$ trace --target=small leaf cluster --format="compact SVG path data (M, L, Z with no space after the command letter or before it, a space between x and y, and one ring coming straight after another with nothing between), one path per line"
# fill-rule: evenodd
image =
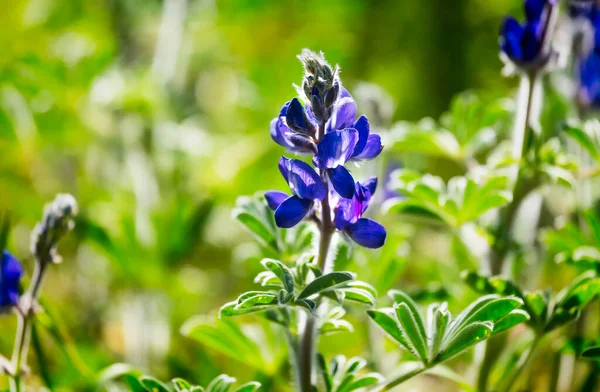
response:
M495 294L483 296L474 302L453 319L446 302L439 304L435 303L429 306L426 320L422 317L419 307L406 293L398 290L392 290L388 294L394 301L394 307L368 311L369 317L394 340L411 353L427 368L434 366L462 352L471 346L490 337L529 319L528 314L520 309L523 304L522 300L514 296L504 297Z
M364 282L356 280L354 274L350 272L336 272L323 273L313 261L311 256L300 260L293 269L278 260L272 259L263 259L261 263L265 270L257 275L254 282L261 285L263 290L250 291L242 294L235 300L224 305L220 311L221 316L234 316L263 311L273 311L287 307L300 307L312 313L316 312L319 299L323 297L332 299L341 304L347 300L353 301L369 305L374 305L377 294L373 287ZM270 312L267 317L279 323L289 326L289 322L276 313Z
M384 380L383 376L375 372L366 373L363 371L367 365L367 361L360 357L347 358L343 355L338 355L332 358L329 365L320 353L318 356L318 370L322 386L321 390L325 392L349 392L363 388L373 386L380 384Z
M588 304L600 296L600 279L592 270L578 276L573 282L558 293L552 301L549 292L537 291L523 291L512 282L499 276L488 277L480 275L474 272L463 272L463 278L466 283L477 292L486 294L509 295L519 298L523 303L523 309L529 317L528 323L535 332L546 333L577 319Z
M447 184L439 177L428 174L424 175L408 170L398 170L392 177L392 185L404 196L388 205L389 211L428 219L432 219L452 228L457 228L466 223L475 221L492 209L504 206L511 201L511 193L507 191L508 183L508 177L502 174L475 177L452 177Z
M122 363L118 363L110 366L102 371L99 376L99 385L105 385L114 382L121 381L127 384L127 385L132 392L253 392L258 390L262 385L257 382L249 382L235 388L236 379L227 375L222 374L214 379L205 387L195 385L181 378L175 378L169 383L165 383L154 377L144 374L132 366Z

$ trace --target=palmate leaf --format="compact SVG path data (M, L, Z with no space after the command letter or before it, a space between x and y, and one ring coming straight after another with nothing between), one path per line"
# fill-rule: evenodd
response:
M291 270L280 261L271 259L264 259L260 262L264 267L268 269L275 274L278 279L282 282L283 286L289 293L293 293L295 285L294 281L294 277Z
M310 283L299 293L298 298L303 299L319 293L326 290L330 290L354 279L354 275L350 273L346 272L332 272L321 276L317 278Z
M257 197L250 197L244 196L237 199L235 208L232 213L233 217L239 221L264 245L271 248L273 251L278 252L279 248L277 241L277 235L273 217L271 212L266 205Z
M400 170L393 173L391 186L399 191L404 197L400 199L388 201L386 205L388 212L413 216L418 219L435 222L442 222L449 227L457 228L469 222L474 222L490 210L501 207L511 201L512 195L508 190L508 177L504 175L494 175L487 177L454 177L445 184L441 178L428 175L421 175L415 172L404 170Z
M505 330L529 319L528 314L518 309L523 303L521 299L514 297L502 297L498 295L488 295L478 299L461 312L453 321L446 303L440 305L433 304L428 308L427 327L426 331L418 307L411 298L401 291L393 290L389 295L398 303L391 309L369 310L368 313L372 320L399 344L419 358L424 366L414 371L419 372L436 365L462 352L473 345Z
M192 384L184 379L178 378L172 380L171 383L173 386L175 392L227 392L231 391L236 392L253 392L257 390L261 387L261 384L257 382L250 382L242 385L233 390L232 389L237 380L234 378L224 374L218 376L210 382L206 388ZM139 380L145 391L152 392L169 392L173 389L168 385L150 376L140 376Z
M139 380L143 387L149 392L171 392L171 391L168 385L151 376L140 376Z

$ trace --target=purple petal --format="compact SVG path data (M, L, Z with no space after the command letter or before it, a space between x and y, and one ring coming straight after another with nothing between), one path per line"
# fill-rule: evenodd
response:
M355 200L345 199L340 199L335 210L334 223L337 230L343 231L348 225L357 221L360 217L357 213L355 206Z
M290 187L293 194L304 199L315 200L321 200L326 197L327 192L321 179L311 166L304 162L299 160L286 158L285 156L282 156L279 162L279 169L282 175Z
M313 162L317 167L324 169L329 169L346 163L350 158L358 140L358 132L352 128L345 128L347 129L334 131L325 134L317 146L317 152L314 157Z
M14 305L18 302L19 294L19 286L21 277L23 273L22 267L19 261L11 254L8 251L4 250L0 262L0 306L9 306Z
M370 160L378 156L381 152L383 148L381 141L381 137L377 134L372 134L368 137L365 148L357 155L352 158L354 160Z
M352 199L354 195L355 187L355 183L353 177L345 167L340 165L332 169L328 169L329 178L333 187L338 194L344 198L348 199Z
M364 187L368 190L371 196L374 195L375 192L377 187L378 181L377 177L370 177L367 181L361 184Z
M285 134L292 131L286 126L280 118L274 118L270 124L270 134L273 140L278 144L284 147L289 148L293 147L292 145L286 137Z
M307 133L308 131L308 120L306 114L302 105L298 99L294 98L290 103L287 109L286 114L286 120L288 127L294 130Z
M327 132L344 129L352 126L356 118L357 112L357 107L355 102L352 97L343 97L342 99L338 98L333 107L332 115L328 121L326 127Z
M358 140L355 147L352 155L353 157L361 153L364 149L366 145L370 132L370 126L368 120L366 116L363 115L354 123L353 128L358 131Z
M522 59L526 62L534 60L538 56L540 49L541 37L538 37L538 23L532 23L527 25L524 31L523 36L521 42L522 52Z
M347 89L346 89L342 86L340 86L340 90L338 94L338 99L347 98L352 98L351 94L349 93Z
M522 61L522 56L521 42L524 32L523 27L513 17L509 17L504 20L501 31L501 50L510 58L515 61Z
M311 200L303 199L296 196L291 196L279 205L274 214L276 225L281 228L291 228L300 222L312 208L314 202Z
M544 8L547 1L545 0L525 0L525 11L526 17L528 21L532 21L541 19Z
M367 218L360 218L356 222L346 226L345 231L355 242L364 247L373 249L381 247L385 243L386 235L386 229L380 224Z
M283 192L279 191L267 191L264 196L266 201L268 205L272 210L276 210L279 206L284 201L289 197L291 197L289 195Z

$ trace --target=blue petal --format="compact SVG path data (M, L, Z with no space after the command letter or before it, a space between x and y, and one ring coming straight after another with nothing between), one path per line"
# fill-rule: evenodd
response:
M283 192L279 191L268 191L264 195L268 205L272 210L276 210L279 206L284 201L289 197L291 197L289 195Z
M521 42L522 51L523 51L522 57L523 61L528 62L534 60L538 56L540 49L541 37L538 37L538 23L532 23L527 25L524 31L523 36Z
M342 86L340 86L340 89L338 95L338 99L347 98L349 98L353 99L352 95L349 93L347 89L346 89Z
M378 181L377 177L370 177L366 182L362 183L362 186L366 188L369 192L371 196L374 195L375 192L377 187Z
M280 118L274 118L270 124L270 134L273 140L278 144L284 147L288 148L292 147L285 135L287 132L291 132L287 126L282 122Z
M364 149L366 145L370 132L370 126L368 120L366 116L363 115L354 123L353 128L357 130L359 135L358 140L355 147L352 155L353 157L361 153Z
M381 142L381 137L377 134L371 134L368 138L364 149L357 155L352 158L354 160L370 160L378 156L382 150L383 146Z
M338 194L342 197L347 199L351 199L354 195L355 187L355 183L353 177L345 167L340 165L332 169L328 169L329 178L333 187Z
M23 270L19 261L11 254L8 251L4 250L2 254L2 258L0 261L0 306L7 306L16 305L19 297L19 285Z
M303 106L297 98L293 98L287 109L286 114L286 121L289 127L297 131L308 132L308 128L307 119Z
M324 169L334 168L336 166L345 164L351 156L358 140L358 132L352 128L345 128L347 129L333 131L325 134L317 146L317 152L313 159L313 163L318 167Z
M357 219L357 222L349 225L345 228L345 232L357 243L362 246L375 249L381 247L385 243L386 235L386 230L381 224L366 218Z
M501 46L501 50L511 59L518 62L522 61L523 54L522 56L521 40L524 34L522 26L512 17L505 18L505 20L502 27L500 44Z
M282 203L279 205L274 214L276 225L281 228L291 228L300 222L312 208L314 202L311 200L303 199L297 196L293 196L288 198Z
M304 199L315 200L321 200L326 197L326 189L321 179L311 166L302 161L294 159L289 159L284 156L282 156L279 162L279 169L282 175L290 187L293 194Z
M353 98L349 96L337 99L334 105L331 116L326 125L327 132L344 129L352 126L356 118L357 112L357 107Z
M525 0L525 12L527 20L530 21L538 20L541 18L545 5L547 1L545 0Z

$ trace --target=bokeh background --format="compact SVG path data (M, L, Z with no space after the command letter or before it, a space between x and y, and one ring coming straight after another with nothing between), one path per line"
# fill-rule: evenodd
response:
M522 14L520 0L426 0L418 1L372 0L291 1L242 0L11 0L0 8L0 209L11 213L13 226L9 247L32 271L28 249L29 235L44 206L57 193L70 192L78 199L81 209L75 232L60 246L65 262L50 271L43 293L43 304L47 312L33 337L37 361L30 361L39 377L27 381L66 390L92 390L99 370L115 362L126 362L164 378L183 376L202 383L225 371L244 380L259 379L278 391L276 378L286 376L285 347L277 332L254 318L233 321L260 342L262 360L240 357L228 342L205 345L180 334L180 327L195 314L214 322L218 308L251 286L260 252L248 233L230 216L237 197L284 186L275 164L283 150L269 139L269 123L284 102L296 95L291 83L300 83L303 71L295 56L305 47L324 52L329 62L341 64L343 82L382 134L397 121L415 121L428 115L436 118L447 109L454 94L471 89L493 98L513 91L517 81L501 78L497 39L498 27L506 13ZM410 233L399 229L382 252L359 252L353 269L367 272L360 277L383 289L439 280L440 270L412 255L406 258L401 242ZM321 341L325 353L363 354L369 345L367 331ZM0 353L11 352L14 317L0 318ZM365 173L384 173L383 164L362 168ZM400 162L392 151L386 151L386 162ZM216 323L214 334L226 327ZM371 281L385 275L386 282Z

